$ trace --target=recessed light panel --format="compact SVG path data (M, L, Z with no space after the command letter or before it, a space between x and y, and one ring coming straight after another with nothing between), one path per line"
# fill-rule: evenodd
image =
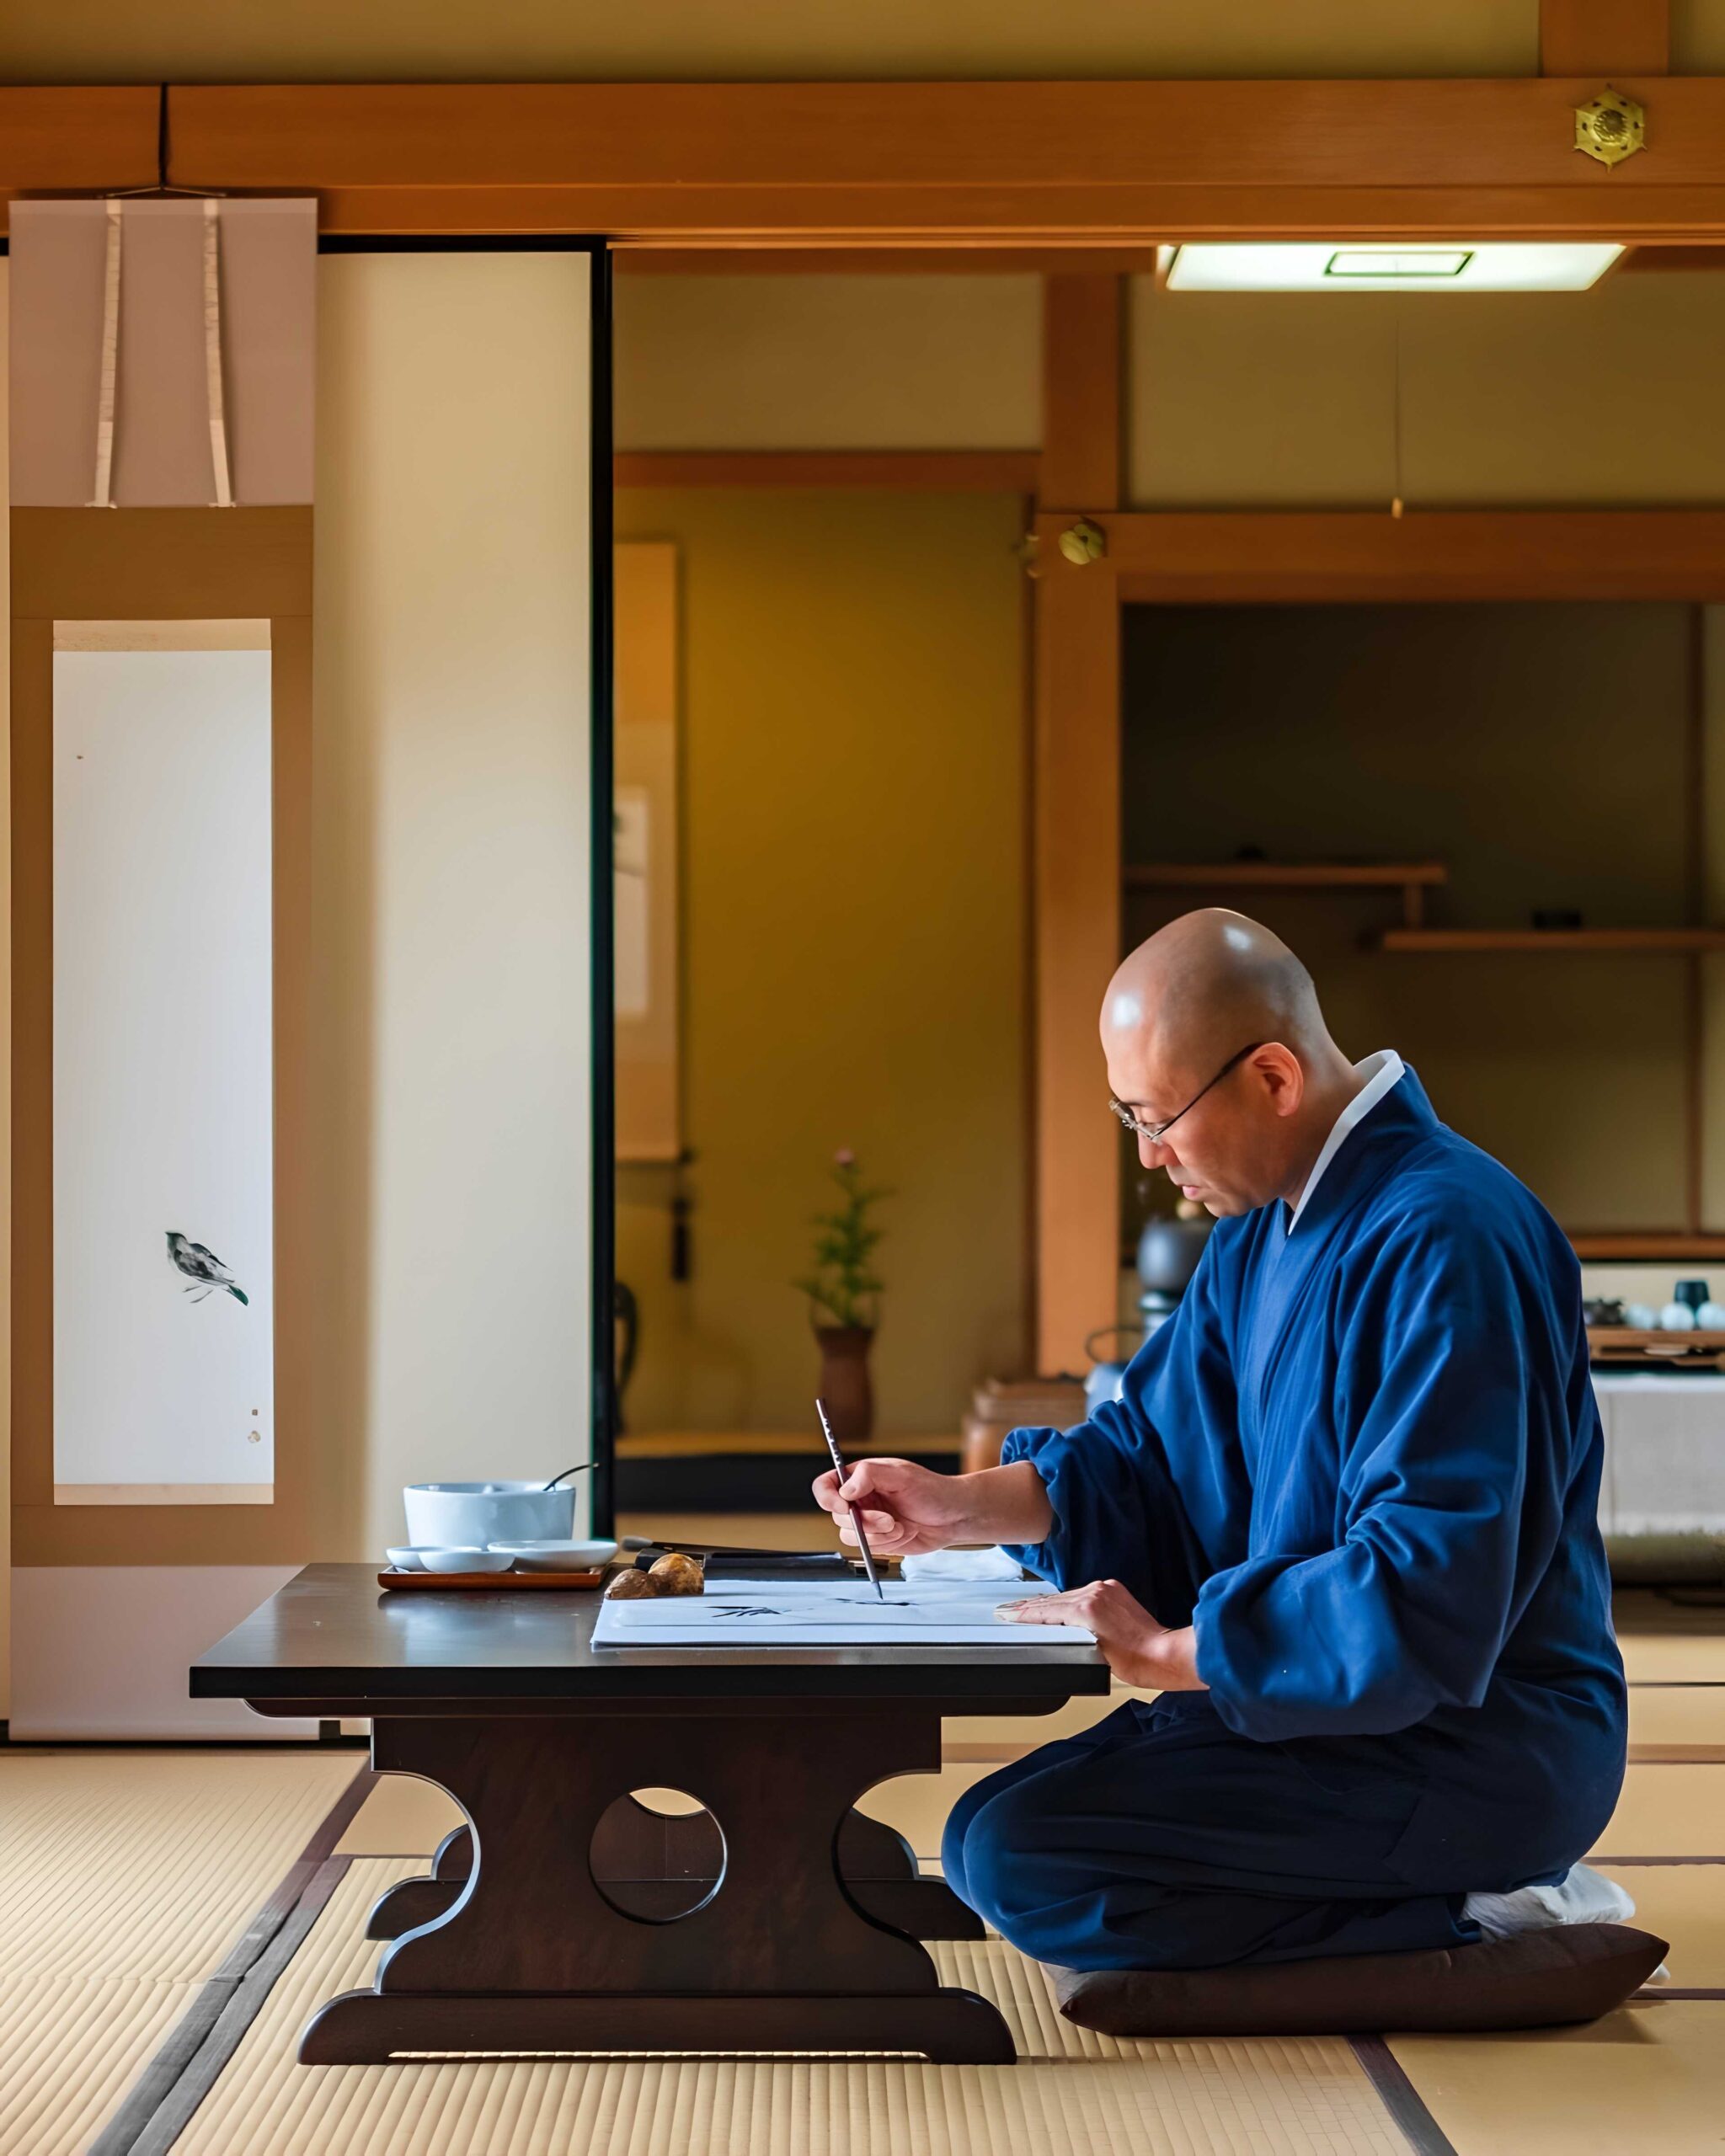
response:
M1388 244L1331 243L1194 243L1175 248L1167 281L1172 291L1583 291L1593 286L1623 251L1620 244L1604 243L1446 243Z

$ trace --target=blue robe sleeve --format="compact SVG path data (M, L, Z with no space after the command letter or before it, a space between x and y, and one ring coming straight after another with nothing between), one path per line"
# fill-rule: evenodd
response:
M1226 1725L1262 1742L1328 1734L1391 1732L1415 1725L1439 1705L1479 1705L1506 1638L1560 1534L1573 1442L1563 1405L1568 1365L1578 1350L1580 1313L1576 1283L1554 1278L1558 1260L1454 1209L1399 1225L1354 1257L1355 1281L1339 1300L1335 1435L1341 1449L1336 1546L1315 1556L1258 1555L1206 1579L1196 1607L1197 1668Z
M1249 1502L1240 1468L1234 1386L1219 1294L1222 1292L1214 1235L1176 1314L1154 1333L1128 1366L1121 1397L1072 1429L1032 1428L1011 1432L1002 1445L1002 1463L1029 1460L1044 1480L1055 1524L1044 1542L1011 1550L1028 1569L1064 1588L1115 1577L1165 1625L1188 1624L1199 1584L1218 1559L1206 1545L1205 1527L1211 1513L1243 1524ZM1213 1507L1210 1490L1235 1484Z

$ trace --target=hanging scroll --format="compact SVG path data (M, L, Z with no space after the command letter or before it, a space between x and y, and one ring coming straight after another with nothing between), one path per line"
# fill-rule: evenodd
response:
M17 507L157 507L309 503L312 498L316 210L311 199L234 200L213 198L19 201L11 208L11 502Z

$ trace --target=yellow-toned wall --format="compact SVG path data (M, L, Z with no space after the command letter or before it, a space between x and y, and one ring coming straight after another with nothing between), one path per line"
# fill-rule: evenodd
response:
M816 1367L804 1305L788 1283L807 1264L809 1214L831 1196L825 1175L836 1147L853 1145L872 1175L893 1187L880 1263L889 1286L875 1361L881 1429L905 1434L954 1430L969 1384L1023 1356L1027 1267L1025 734L1018 501L986 495L695 490L620 495L619 533L680 547L682 637L684 1065L694 1270L686 1287L669 1279L670 1170L625 1166L619 1174L618 1269L642 1300L643 1359L627 1403L634 1430L804 1428Z
M294 0L289 7L239 6L232 0L166 0L147 10L124 0L9 0L0 53L3 80L52 82L403 80L931 78L1528 74L1537 71L1537 0L1443 0L1443 5L1387 7L1377 0L1223 0L1207 8L1151 7L1135 0L850 0L822 5L803 0L657 0L651 8L622 8L585 0Z

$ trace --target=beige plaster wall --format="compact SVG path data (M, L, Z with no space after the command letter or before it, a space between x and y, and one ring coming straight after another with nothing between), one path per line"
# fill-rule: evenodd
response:
M1033 449L1039 438L1041 280L1031 275L620 275L615 284L616 435L620 450Z
M1541 295L1198 294L1155 291L1151 279L1132 280L1129 497L1136 507L1354 506L1386 504L1397 488L1397 371L1400 350L1401 491L1410 505L1701 503L1725 499L1725 403L1718 389L1725 339L1725 275L1704 271L1610 275L1589 293Z
M579 256L326 256L321 264L314 708L314 1047L318 1129L318 1414L345 1438L344 1547L305 1555L360 1556L398 1538L404 1481L553 1473L587 1453L590 1118L585 264Z

